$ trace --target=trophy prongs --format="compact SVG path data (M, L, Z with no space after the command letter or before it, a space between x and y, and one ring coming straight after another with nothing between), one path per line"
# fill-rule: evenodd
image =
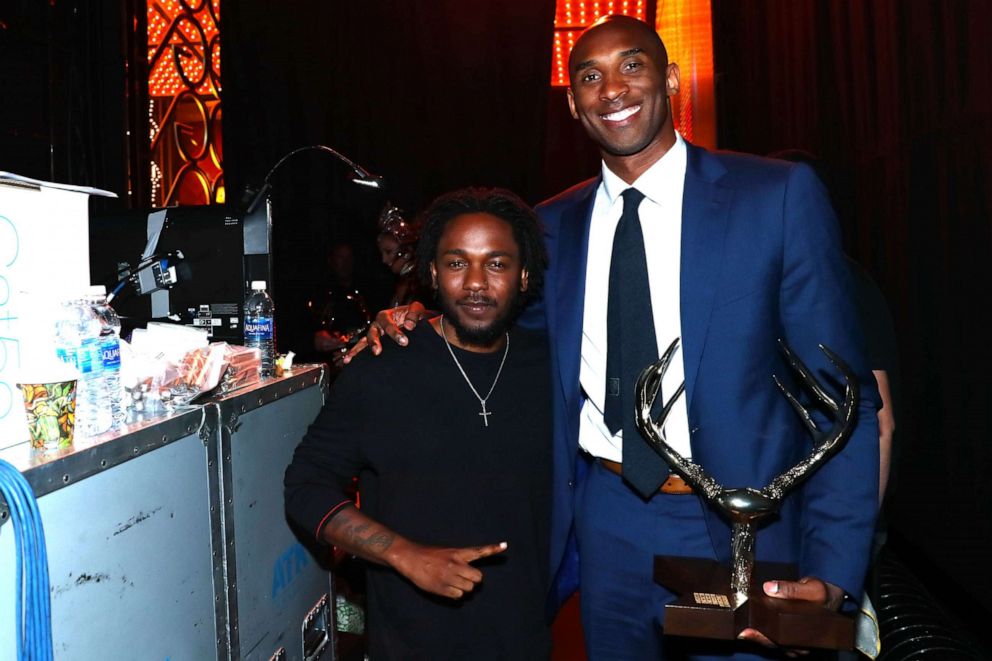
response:
M773 375L772 378L779 390L785 397L792 407L800 417L809 432L815 437L819 434L819 430L815 422L807 409L803 407L796 397L783 385L777 375Z
M686 585L684 571L691 571L704 587L702 593L689 592L691 601L684 594L677 603L666 606L666 630L682 635L699 635L721 639L728 628L739 634L741 625L739 619L742 615L750 620L754 612L761 612L763 617L777 617L761 599L750 600L752 576L754 572L756 527L762 519L777 512L786 493L804 481L841 448L852 428L859 400L858 382L847 364L824 345L818 346L840 372L845 383L843 400L840 404L826 390L802 361L779 339L779 344L789 365L797 374L799 380L829 412L826 416L833 419L830 430L821 432L808 409L773 375L774 382L813 437L813 446L810 453L763 488L725 488L705 472L702 467L683 457L666 443L664 435L664 424L677 398L684 395L684 382L664 405L657 421L651 418L651 410L659 392L664 374L678 345L677 338L659 360L642 371L635 390L637 404L636 417L638 428L651 445L686 482L732 523L729 599L719 608L700 609L699 596L714 597L715 591L725 595L726 586L704 578L697 559L666 556L656 558L656 579L663 585ZM853 625L845 617L825 612L810 620L818 624L827 621L835 629L824 639L836 646L837 640L853 640Z
M847 364L828 348L822 344L818 345L820 349L842 374L845 383L844 400L839 406L812 373L782 341L778 341L791 366L798 374L801 380L813 393L819 401L836 414L831 428L825 432L815 431L815 424L811 430L814 439L813 452L790 469L778 476L762 491L769 494L785 493L803 481L839 450L853 426L855 413L859 400L859 391L856 378ZM810 412L797 401L795 397L779 384L787 399L810 429L812 419Z
M666 443L664 433L665 423L679 397L683 396L685 392L684 380L662 408L657 420L652 418L651 412L660 389L663 378L678 348L680 339L675 337L659 360L645 368L639 376L635 389L635 398L636 404L635 417L639 431L655 450L667 463L671 469L681 476L695 489L710 499L715 498L722 487L698 465L685 458Z
M845 382L844 401L839 405L807 367L781 339L778 343L789 365L813 394L834 416L833 426L827 432L820 432L809 410L773 375L774 381L814 439L812 452L761 489L751 488L725 488L703 470L701 466L683 457L666 443L664 425L677 399L684 394L684 381L665 404L657 420L652 419L651 411L660 389L663 377L678 347L677 337L658 361L643 370L635 388L637 407L635 414L639 430L672 469L681 475L697 493L701 494L733 523L732 542L731 591L732 605L736 608L747 602L754 562L755 524L778 510L786 493L807 478L840 449L852 427L859 398L858 384L850 368L835 354L822 344L818 346L842 374Z
M785 355L788 363L801 379L813 392L817 399L823 403L833 412L838 412L838 405L832 396L826 391L808 368L802 361L788 346L783 340L779 338L778 343L780 348ZM842 368L838 363L840 359L822 344L817 345L837 367Z
M683 381L679 386L671 398L666 402L660 415L661 420L666 420L679 397L683 395L685 390L685 385Z

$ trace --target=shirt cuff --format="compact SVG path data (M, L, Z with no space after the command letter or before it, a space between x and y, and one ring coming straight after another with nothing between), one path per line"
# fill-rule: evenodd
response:
M328 511L321 519L317 525L314 532L317 540L321 542L321 531L328 521L337 513L346 506L353 503L350 499L346 499L337 504Z

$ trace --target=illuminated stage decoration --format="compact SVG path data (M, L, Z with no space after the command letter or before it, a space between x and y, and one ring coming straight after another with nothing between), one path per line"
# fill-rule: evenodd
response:
M147 0L148 106L150 153L151 206L200 205L224 202L225 194L223 172L220 35L220 0Z
M570 80L567 66L569 56L576 40L583 30L601 16L619 14L630 16L653 24L666 46L670 61L679 63L681 74L680 94L673 99L675 127L684 137L695 144L711 148L716 148L716 127L713 66L712 31L710 0L657 0L656 4L647 0L557 0L552 58L551 85L555 87L568 87Z
M570 84L567 63L575 40L584 28L590 25L601 16L620 14L634 17L643 21L648 20L645 0L557 0L554 28L554 43L553 47L551 81L552 86L566 87Z
M655 26L667 49L670 61L678 63L680 68L680 92L672 101L675 127L685 138L694 144L712 149L717 147L711 12L710 0L663 0L658 2Z

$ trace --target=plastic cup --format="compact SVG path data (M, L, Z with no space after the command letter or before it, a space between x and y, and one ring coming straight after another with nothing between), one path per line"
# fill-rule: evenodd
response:
M50 451L67 447L72 444L74 433L76 394L76 379L49 383L25 384L17 384L23 395L31 446L36 449Z

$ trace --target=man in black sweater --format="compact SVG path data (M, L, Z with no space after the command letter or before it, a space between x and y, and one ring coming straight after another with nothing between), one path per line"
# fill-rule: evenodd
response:
M547 338L510 325L529 295L541 289L546 261L538 220L526 204L507 191L469 189L442 196L426 212L417 261L424 280L434 289L442 314L414 328L418 340L405 350L388 347L380 360L364 355L338 377L326 405L297 450L285 477L287 513L319 539L370 561L367 592L371 659L540 659L549 656L550 636L544 617L547 576L551 419ZM358 475L362 509L356 508L347 493L353 477ZM398 426L405 428L401 441L396 441Z

